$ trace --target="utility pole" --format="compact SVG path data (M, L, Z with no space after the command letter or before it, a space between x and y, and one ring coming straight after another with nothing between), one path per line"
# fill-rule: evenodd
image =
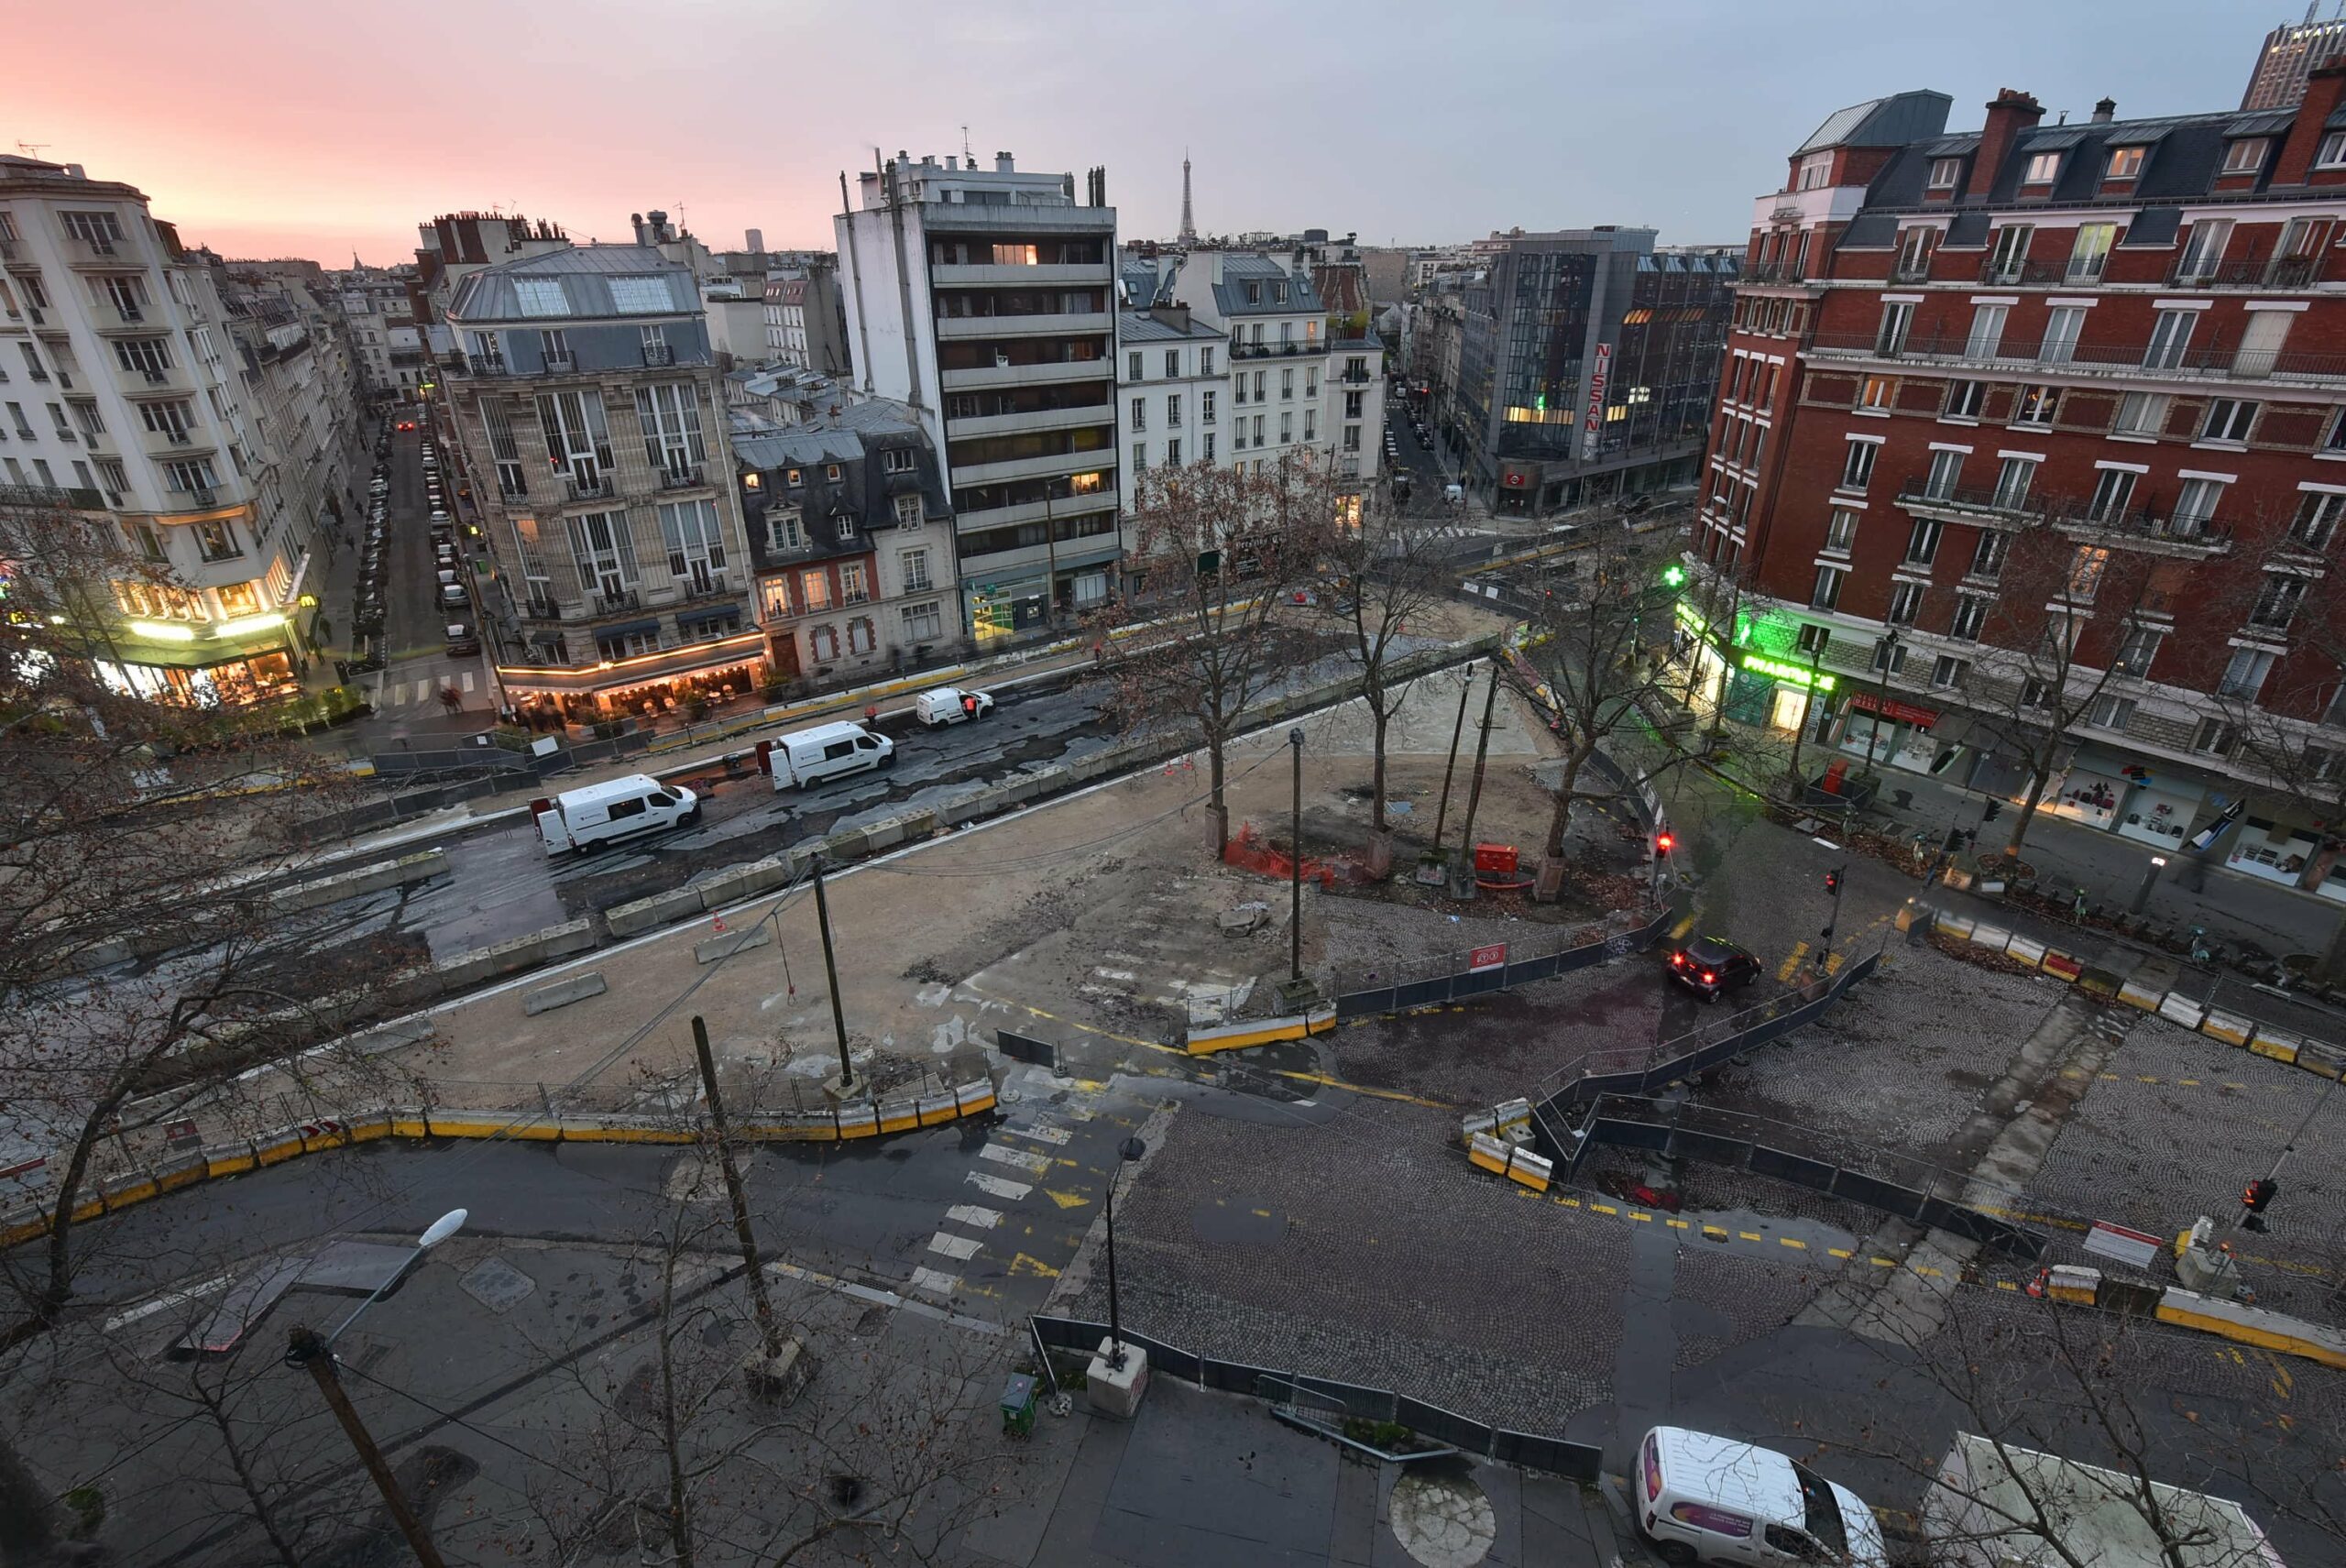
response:
M1460 701L1453 727L1453 735L1445 766L1444 782L1440 800L1432 841L1437 850L1441 848L1455 762L1463 733L1464 723L1474 681L1474 671L1471 663L1464 671Z
M854 1081L837 973L833 940L828 918L821 855L817 854L811 862L812 877L840 1068L839 1088L842 1095L852 1090Z
M1473 861L1473 828L1484 781L1492 716L1499 677L1499 668L1495 658L1491 666L1491 675L1480 725L1477 749L1462 833L1461 874L1453 880L1453 888L1461 897L1473 898L1475 885L1474 868Z
M1287 734L1292 760L1291 847L1291 905L1290 935L1291 960L1290 987L1300 989L1302 980L1300 969L1300 867L1303 855L1300 833L1300 795L1302 754L1305 736L1300 727L1294 727Z
M707 1101L718 1156L729 1195L734 1226L747 1272L754 1312L767 1357L778 1359L785 1354L758 1252L743 1186L735 1160L705 1019L696 1014L690 1021L700 1074Z
M314 1332L303 1325L291 1330L287 1360L308 1370L378 1488L392 1519L422 1568L446 1568L422 1522L400 1490L395 1476L340 1383L332 1353Z

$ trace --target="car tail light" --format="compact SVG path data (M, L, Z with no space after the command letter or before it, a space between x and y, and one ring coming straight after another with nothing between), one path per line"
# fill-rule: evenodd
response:
M1716 981L1716 976L1714 971L1706 970L1701 973L1701 979L1704 983L1708 984Z
M1685 968L1688 959L1683 952L1672 954L1670 961L1674 968Z

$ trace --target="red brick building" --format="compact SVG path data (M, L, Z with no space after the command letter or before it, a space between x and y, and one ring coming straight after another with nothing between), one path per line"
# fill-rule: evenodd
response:
M2179 848L2236 800L2247 805L2215 855L2242 871L2346 898L2346 871L2329 878L2346 751L2340 692L2346 629L2338 564L2346 501L2346 61L2317 69L2295 108L2121 122L2106 100L2087 123L2050 125L2027 93L2001 92L1977 130L1948 135L1945 94L1910 92L1839 111L1790 158L1784 188L1758 199L1691 548L1706 588L1683 611L1703 703L1901 769L1930 773L2161 848Z

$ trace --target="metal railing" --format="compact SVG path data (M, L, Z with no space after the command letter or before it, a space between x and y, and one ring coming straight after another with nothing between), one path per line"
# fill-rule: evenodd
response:
M1807 280L1804 264L1778 260L1760 263L1743 274L1740 280L1755 283L1800 282Z
M1992 486L1934 486L1925 478L1910 479L1897 493L1902 506L1944 510L2022 524L2048 523L2065 530L2188 543L2212 551L2230 548L2230 531L2212 519L2149 505L2096 508L2089 500L2037 492L2014 494Z
M571 500L581 500L611 499L615 493L614 482L608 477L583 477L573 473L565 477L565 491Z
M2010 370L2095 371L2237 379L2346 378L2346 354L2250 349L2238 343L2194 346L2154 343L2093 344L2043 337L2028 342L1976 340L1968 332L1916 334L1815 334L1808 347L1827 356L1976 365Z
M663 468L660 474L660 485L663 489L679 489L701 486L707 483L703 469L696 466L685 468Z
M1248 359L1278 356L1296 356L1325 353L1323 346L1316 342L1241 343L1233 340L1229 347L1233 359Z
M2187 258L2179 258L2166 274L2165 282L2170 286L2201 288L2298 288L2314 281L2318 269L2317 257L2294 255L2275 258L2251 257L2237 261L2191 264Z
M1979 486L1934 486L1924 479L1913 479L1901 488L1897 498L1902 504L1930 506L1973 514L1986 514L2022 522L2043 521L2048 511L2045 498L2026 493L2008 494L2000 487Z
M640 593L636 590L629 589L614 594L602 594L595 596L590 602L590 613L600 616L641 609Z
M569 353L547 353L543 357L543 373L559 374L575 372L577 367L576 355Z

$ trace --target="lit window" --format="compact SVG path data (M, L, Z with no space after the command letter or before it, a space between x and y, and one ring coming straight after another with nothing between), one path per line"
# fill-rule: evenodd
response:
M2058 152L2045 152L2031 156L2026 164L2023 181L2023 185L2049 184L2054 181L2060 168L2062 155Z
M2234 140L2228 147L2221 171L2226 174L2252 174L2259 171L2263 166L2268 144L2265 138L2251 137Z
M2114 148L2110 152L2104 178L2110 181L2132 181L2139 174L2145 157L2144 148L2137 146Z

